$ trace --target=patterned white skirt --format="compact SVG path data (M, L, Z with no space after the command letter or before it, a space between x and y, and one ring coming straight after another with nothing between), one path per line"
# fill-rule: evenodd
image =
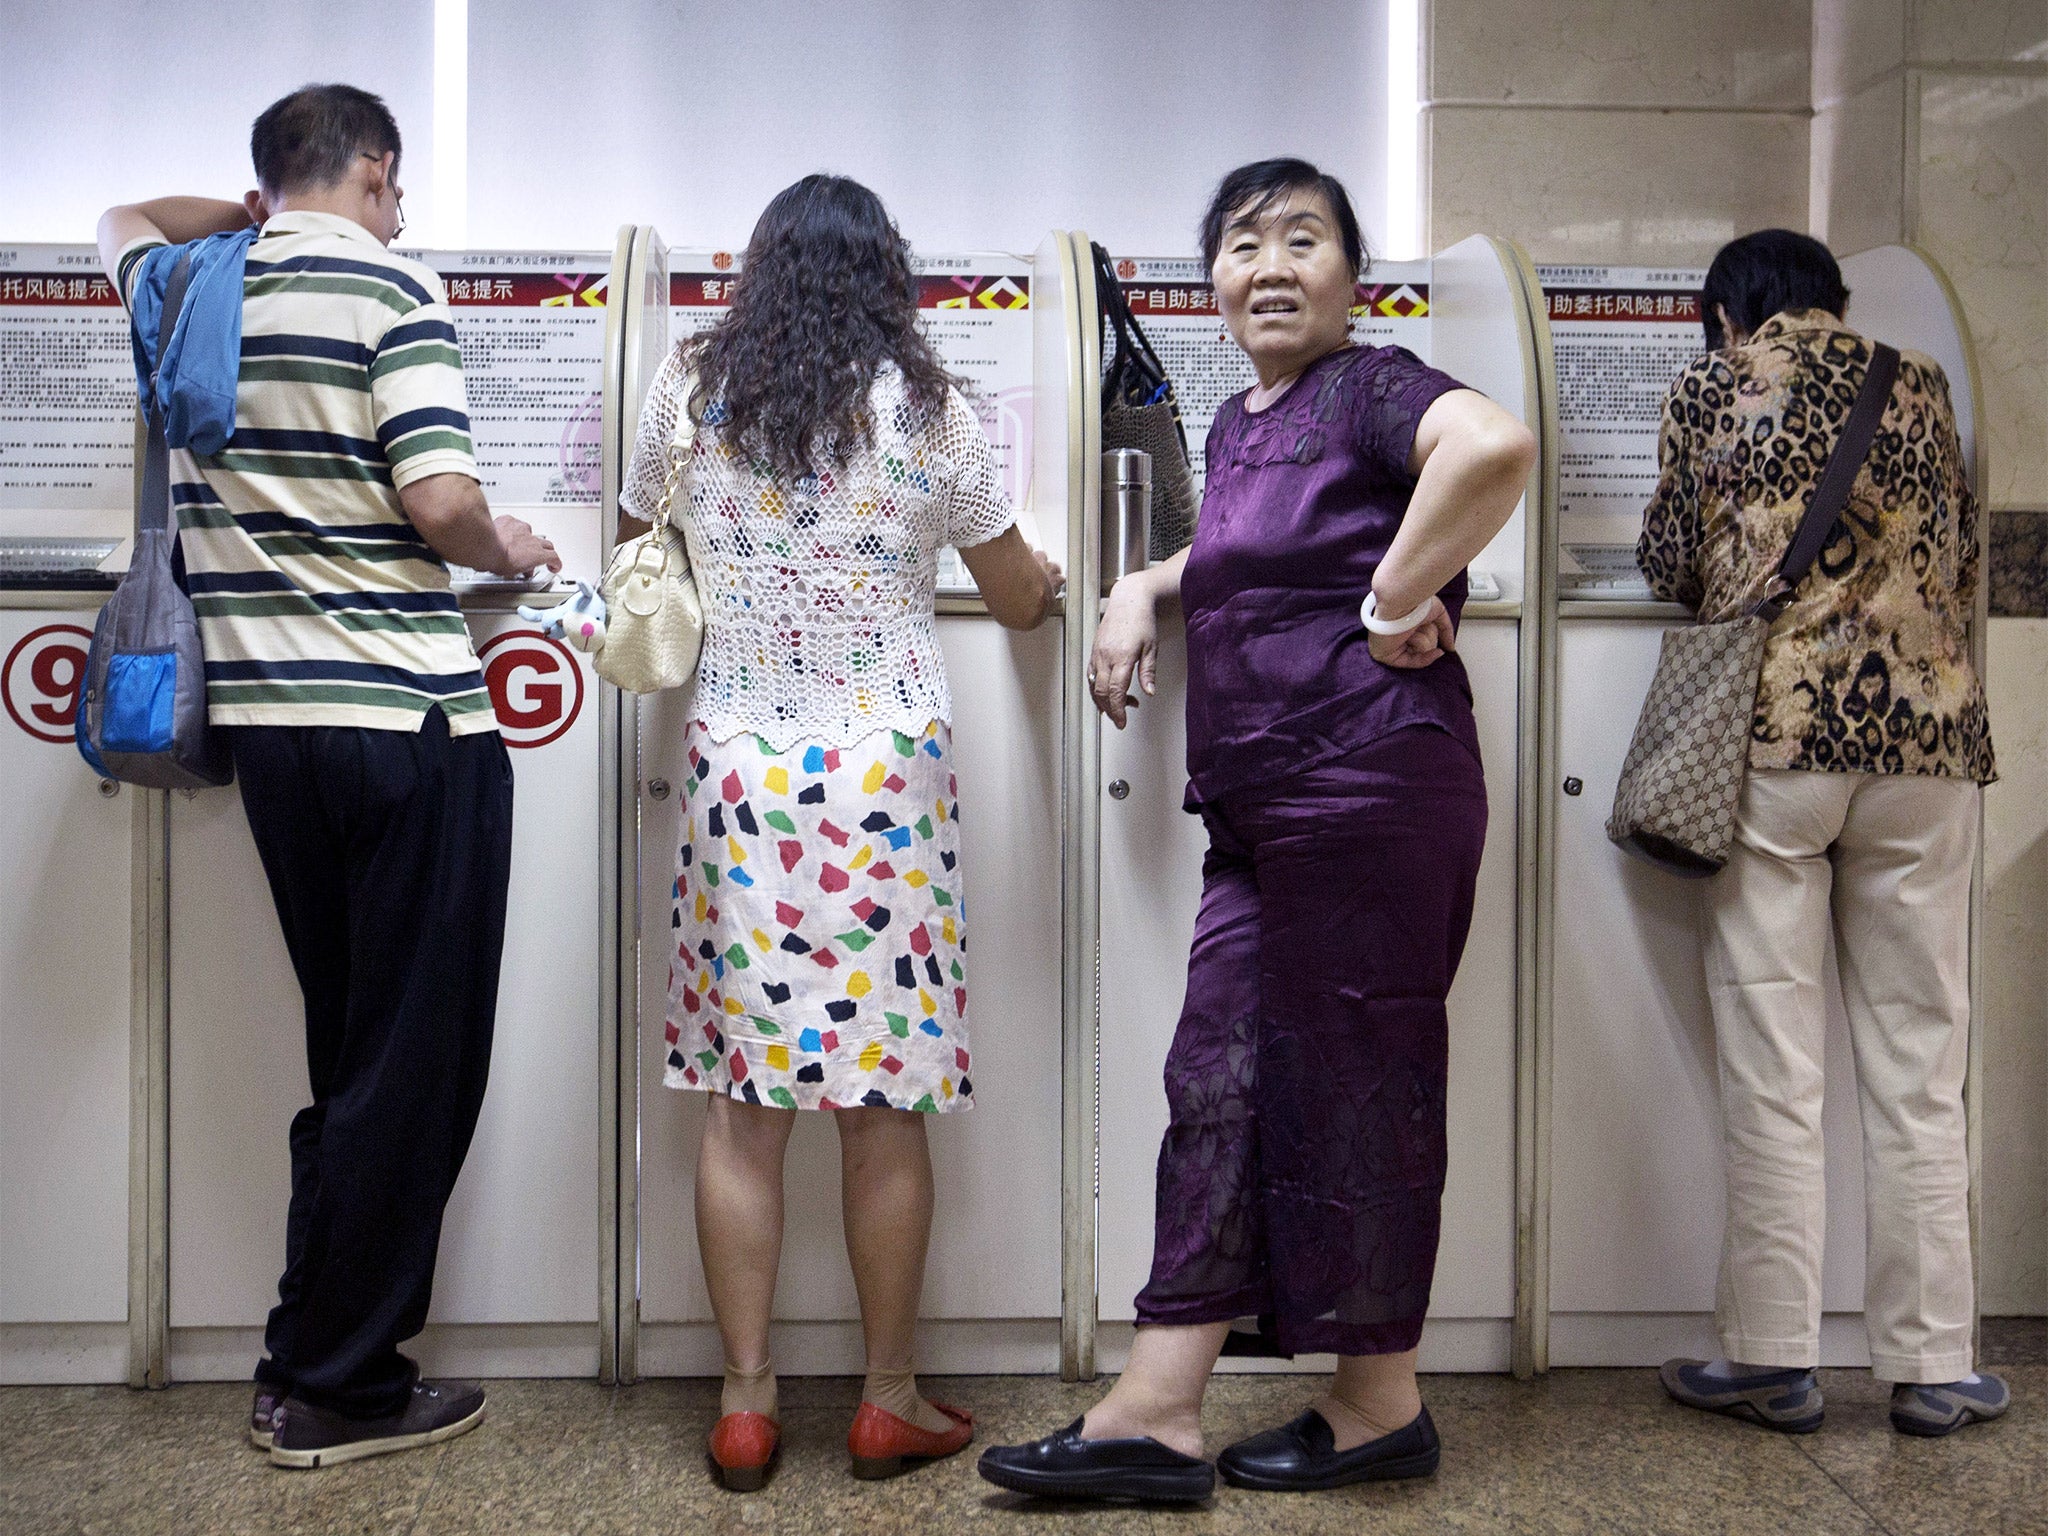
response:
M933 721L919 738L884 730L848 748L801 742L780 753L752 733L715 743L700 721L687 728L682 841L674 890L665 1083L671 1087L721 1092L746 1101L799 1110L878 1106L934 1113L971 1107L964 921L956 793L947 725Z

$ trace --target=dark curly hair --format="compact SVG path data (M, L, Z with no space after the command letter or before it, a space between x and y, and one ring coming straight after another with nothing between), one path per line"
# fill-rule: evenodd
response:
M919 421L929 420L943 405L953 381L918 327L918 285L907 244L874 191L846 177L815 174L785 189L768 204L753 231L726 315L713 329L687 343L686 359L697 372L690 410L700 418L713 400L723 404L719 428L728 443L773 473L797 481L837 464L874 439L868 392L883 361L899 367Z

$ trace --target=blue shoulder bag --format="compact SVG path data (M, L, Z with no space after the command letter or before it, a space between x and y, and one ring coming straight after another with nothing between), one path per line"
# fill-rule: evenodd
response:
M167 789L225 785L233 779L232 763L223 738L208 726L203 653L194 609L173 565L177 531L172 520L165 415L153 371L146 407L148 427L136 533L130 566L97 618L76 724L76 740L83 759L100 775L151 788ZM158 329L157 366L159 371L191 278L191 253L179 256L169 276Z

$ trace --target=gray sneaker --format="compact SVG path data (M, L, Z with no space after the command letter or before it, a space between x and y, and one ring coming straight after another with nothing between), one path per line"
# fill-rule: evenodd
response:
M1710 1375L1703 1369L1707 1362L1685 1359L1668 1360L1660 1370L1660 1380L1668 1395L1685 1406L1741 1419L1784 1433L1805 1434L1821 1428L1824 1402L1813 1369L1797 1368L1756 1372L1735 1376Z
M1893 1427L1901 1433L1923 1437L1940 1437L1973 1423L1987 1422L2003 1415L2012 1402L2008 1385L1998 1376L1980 1372L1975 1383L1915 1384L1901 1383L1894 1386L1889 1415Z
M354 1419L291 1397L276 1410L270 1460L274 1466L309 1469L436 1444L466 1433L484 1419L486 1397L480 1385L465 1382L425 1381L415 1383L403 1412L378 1419Z

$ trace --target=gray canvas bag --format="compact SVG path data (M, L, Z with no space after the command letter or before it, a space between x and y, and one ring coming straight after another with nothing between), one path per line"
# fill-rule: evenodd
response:
M1819 555L1868 454L1890 394L1900 358L1894 349L1875 343L1865 379L1785 557L1759 600L1748 612L1730 620L1674 628L1665 634L1657 667L1617 784L1606 835L1624 851L1684 878L1706 878L1725 866L1733 844L1735 816L1745 778L1756 694L1769 632Z
M130 567L98 615L74 732L81 755L100 775L155 789L221 786L233 780L232 762L223 738L208 726L203 655L194 608L174 569L176 530L172 522L165 417L153 375L147 403L148 429L135 539ZM158 332L157 360L160 367L190 280L190 252L179 256L169 277Z

